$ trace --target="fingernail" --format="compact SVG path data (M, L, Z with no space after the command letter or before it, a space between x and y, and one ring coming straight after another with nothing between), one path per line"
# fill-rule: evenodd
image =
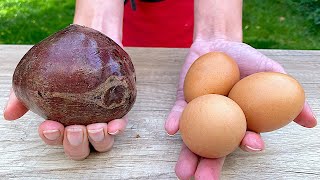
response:
M121 131L117 130L114 132L107 132L111 135L115 135L119 134L119 132Z
M94 141L99 142L103 141L105 135L103 129L104 128L99 128L101 129L88 129L88 131L90 138Z
M83 140L83 130L80 128L69 128L71 129L67 129L67 138L69 142L72 146L80 146L78 145L82 144Z
M245 145L245 149L249 152L255 152L262 151L262 149L256 148L251 147L247 145Z
M46 139L47 137L47 139L52 141L58 139L60 136L61 135L59 130L47 130L43 131L43 135L44 135Z
M176 134L171 134L167 133L168 136L172 137Z

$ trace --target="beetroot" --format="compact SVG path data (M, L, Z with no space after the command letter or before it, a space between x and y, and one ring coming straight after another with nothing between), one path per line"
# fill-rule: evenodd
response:
M13 89L18 99L30 110L44 118L57 121L65 125L71 125L75 124L84 125L101 122L108 122L114 119L121 118L131 110L136 98L136 80L134 67L129 56L121 47L108 37L96 30L78 25L70 25L64 29L48 37L32 47L24 56L16 67L13 77Z

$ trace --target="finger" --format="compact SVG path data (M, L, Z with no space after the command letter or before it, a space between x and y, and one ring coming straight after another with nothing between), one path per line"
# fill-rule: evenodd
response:
M254 132L248 131L247 131L240 145L240 148L245 151L252 152L256 152L264 150L265 146L260 134Z
M60 123L59 123L55 121L47 120L43 122L42 122L39 127L38 130L39 135L44 142L49 145L62 145L63 139L64 126Z
M202 158L199 163L197 167L197 169L195 173L195 179L198 180L218 180L220 177L221 172L225 158L225 157L221 158L215 159L210 159Z
M182 180L189 179L193 176L196 170L197 165L198 161L198 156L196 155L187 148L185 144L183 144L182 147L179 158L175 167L175 172L178 178Z
M165 122L165 123L164 127L168 135L174 135L179 129L179 121L182 113L184 109L187 104L185 101L183 89L184 81L187 73L190 67L199 55L198 55L193 52L189 52L189 53L183 66L179 76L179 81L177 89L176 101L169 114Z
M315 116L314 113L313 113L311 108L307 102L305 102L303 109L300 114L296 117L294 121L300 125L304 127L311 128L316 126L317 125L317 121Z
M73 125L65 128L63 144L64 148L64 150L67 156L74 160L82 160L86 158L89 154L90 152L88 138L87 134L86 127L82 125Z
M11 88L9 99L6 106L5 105L4 115L4 119L9 120L14 120L19 118L25 114L28 110L17 98L14 93L12 89Z
M177 100L170 113L169 114L167 119L165 123L165 129L169 135L174 135L179 129L179 121L182 113L187 104L184 100Z
M99 152L105 152L111 149L113 145L114 141L114 136L111 135L107 133L107 123L95 123L97 124L92 124L87 126L87 128L89 140L93 147Z
M108 125L107 130L108 134L112 135L116 135L121 133L122 131L123 133L127 125L128 121L128 117L126 116L125 116L121 119L116 119L109 122Z
M266 72L277 72L281 73L286 74L286 73L283 67L277 62L273 60L268 58L267 56L265 60L264 58L264 67L262 67L262 70Z

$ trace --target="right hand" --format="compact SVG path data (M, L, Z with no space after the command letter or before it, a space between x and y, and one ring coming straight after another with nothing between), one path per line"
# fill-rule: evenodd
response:
M95 150L99 152L105 152L111 149L113 145L114 141L114 136L124 131L126 127L128 120L126 116L121 119L117 119L113 120L108 123L101 123L91 124L86 126L80 125L73 125L64 127L61 123L51 120L46 120L40 124L38 129L39 135L44 142L49 145L63 145L65 153L69 157L74 160L82 160L86 158L90 153L89 143L91 143ZM12 90L11 90L8 102L5 108L4 113L4 118L7 120L15 120L23 116L28 110L17 98Z

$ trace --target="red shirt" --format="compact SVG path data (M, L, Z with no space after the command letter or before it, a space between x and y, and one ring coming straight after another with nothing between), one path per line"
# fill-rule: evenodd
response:
M135 0L136 4L136 11L132 10L130 2L126 3L124 10L123 33L123 45L126 46L155 47L190 47L192 42L194 17L193 8L193 0L166 0L158 2L146 2Z

